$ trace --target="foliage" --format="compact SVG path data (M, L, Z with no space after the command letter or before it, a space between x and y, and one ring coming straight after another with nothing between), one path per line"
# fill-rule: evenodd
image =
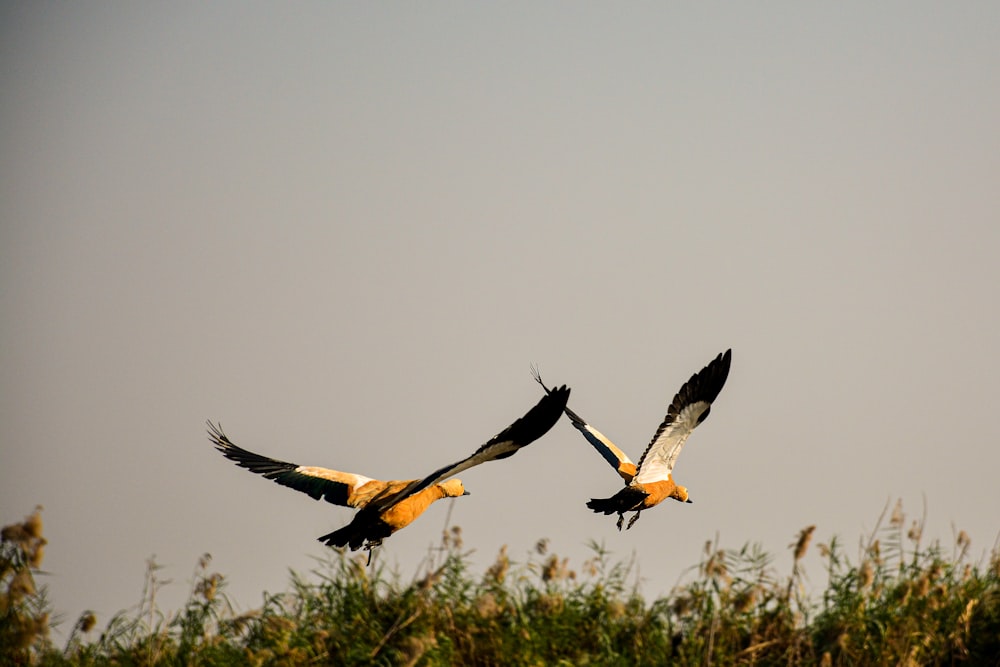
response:
M44 644L48 635L49 619L45 589L36 587L35 576L43 560L46 541L42 535L41 506L22 522L5 526L0 533L0 656L5 662L26 663L31 657L33 647Z
M41 560L31 545L44 543L38 525L4 529L3 558L4 610L0 664L85 665L287 665L310 664L440 665L799 665L996 664L1000 651L1000 554L994 551L986 565L969 562L970 538L960 531L949 555L938 545L922 546L923 520L908 527L898 504L883 527L886 511L870 537L861 542L857 563L851 563L836 537L818 546L829 582L817 601L805 595L803 561L816 527L806 527L791 545L792 573L779 577L772 557L756 545L723 550L716 541L706 543L704 555L669 596L647 603L638 593L633 562L613 562L602 545L591 544L592 555L577 571L540 541L526 563L512 563L504 547L484 574L473 573L457 526L443 533L440 546L430 551L415 580L404 582L378 562L368 568L365 557L334 551L307 577L293 573L288 592L267 596L261 609L237 615L224 595L225 578L208 570L208 554L199 561L189 599L183 610L167 616L155 606L158 566L150 561L141 605L113 617L95 638L96 619L89 611L77 621L63 650L54 646L46 633L47 601L32 586L17 585Z

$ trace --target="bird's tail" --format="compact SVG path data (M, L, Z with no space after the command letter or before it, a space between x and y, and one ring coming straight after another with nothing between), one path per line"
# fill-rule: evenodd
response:
M347 546L353 551L362 548L370 549L380 545L385 538L392 534L393 528L382 520L376 513L370 511L366 508L360 511L348 525L318 538L318 540L331 547L342 547Z
M619 507L620 505L615 497L610 497L612 498L592 499L586 503L588 508L597 513L602 513L606 515L620 511Z
M331 547L341 547L350 546L351 550L356 550L361 547L365 539L365 533L361 530L353 522L341 528L318 538L319 541Z
M642 503L648 494L640 489L629 486L626 486L613 496L609 498L599 499L591 499L586 505L596 513L610 514L615 513L620 514L624 512L642 509Z

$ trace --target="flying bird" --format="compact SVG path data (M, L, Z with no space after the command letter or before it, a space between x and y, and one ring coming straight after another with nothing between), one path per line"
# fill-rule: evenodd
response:
M461 481L451 477L469 468L489 461L506 458L541 437L554 426L566 405L570 391L565 385L550 392L523 416L479 448L471 455L455 463L442 467L421 479L398 481L382 481L357 474L310 466L303 466L274 459L240 448L231 441L219 425L207 422L209 439L222 454L239 465L282 485L305 493L317 500L323 499L333 504L360 509L349 524L317 539L329 546L372 549L393 533L411 523L435 501L442 498L468 495Z
M694 429L708 417L712 403L720 393L728 377L731 361L731 350L726 350L688 380L675 395L666 416L639 460L638 464L633 463L626 454L609 439L568 407L563 409L572 423L624 480L626 486L610 498L592 499L586 505L596 513L618 514L617 528L621 530L625 512L635 511L625 529L630 528L637 520L642 510L650 508L669 498L684 502L692 502L686 487L676 484L672 476L672 471L683 446ZM550 391L542 381L537 369L533 369L534 378L549 395Z

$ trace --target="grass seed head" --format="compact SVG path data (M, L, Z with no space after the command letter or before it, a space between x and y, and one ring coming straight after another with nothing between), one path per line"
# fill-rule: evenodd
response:
M957 545L962 548L966 548L971 545L971 539L965 530L961 530L958 534L956 540Z
M487 569L486 578L490 581L496 584L502 584L505 580L510 565L510 561L507 552L508 548L506 544L501 546L496 561Z
M42 521L40 513L42 508L39 505L33 513L27 517L24 523L24 527L29 536L33 538L39 538L42 534Z
M795 544L794 559L796 562L802 559L806 553L812 536L816 526L814 525L810 525L800 531L797 541Z
M917 582L917 595L922 598L927 596L930 589L930 578L926 573L920 577Z
M0 530L0 539L5 542L12 542L20 544L26 541L28 536L25 532L22 524L11 524Z
M476 599L475 604L476 613L483 619L490 619L496 617L501 612L501 606L497 603L496 598L491 592L487 592Z
M411 667L419 661L429 649L437 646L436 638L432 635L426 635L422 636L409 636L403 639L401 643L401 650L405 659L402 664L408 667Z
M45 548L47 541L44 537L40 537L35 539L28 552L28 558L29 566L36 569L40 568L44 558Z
M84 633L88 633L95 627L97 620L94 612L88 610L81 615L77 622L77 626L80 632Z
M758 590L757 586L751 586L735 596L733 603L733 608L738 614L742 614L751 610L757 599Z
M903 525L905 518L902 507L902 500L898 499L891 516L890 521L890 526L895 527L900 527Z
M20 569L12 579L9 585L7 593L12 601L16 603L26 597L33 595L36 591L34 580L29 570L25 569Z
M724 579L728 579L728 569L725 562L725 551L720 549L710 556L703 566L704 574L711 578Z
M568 558L560 559L555 553L547 559L542 571L542 580L546 582L563 580L568 578L575 578L575 574L571 577L568 565Z
M870 587L874 579L874 568L870 560L865 560L860 568L859 577L860 588L864 590Z
M875 539L872 543L868 551L869 554L875 562L875 563L880 564L883 562L881 556L881 549L880 540Z
M679 595L674 598L672 606L672 611L679 617L684 617L694 609L694 601L690 595Z

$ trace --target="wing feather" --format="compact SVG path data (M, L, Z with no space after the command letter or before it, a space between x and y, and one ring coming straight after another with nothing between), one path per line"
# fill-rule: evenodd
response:
M567 406L564 411L574 427L578 429L585 438L589 442L608 464L612 466L626 482L630 482L634 475L636 467L627 455L602 433L588 423ZM531 370L534 378L548 394L551 390L543 382L536 367Z
M635 479L642 484L665 479L671 472L684 445L693 430L708 417L712 403L720 393L728 377L731 363L731 349L720 354L685 383L675 396L664 419L640 459Z
M378 499L372 502L369 508L376 512L384 512L407 497L472 467L487 462L512 456L518 451L547 433L558 420L567 402L570 391L564 384L545 396L524 415L480 447L471 455L457 462L440 468L424 478L410 483L398 493Z
M323 499L333 504L348 507L358 507L362 505L361 499L365 497L355 491L370 484L382 486L385 484L359 474L348 473L317 467L303 466L274 459L248 451L234 444L223 431L221 426L208 421L209 439L222 454L240 466L282 485L304 493L317 500ZM375 490L369 487L368 491Z

